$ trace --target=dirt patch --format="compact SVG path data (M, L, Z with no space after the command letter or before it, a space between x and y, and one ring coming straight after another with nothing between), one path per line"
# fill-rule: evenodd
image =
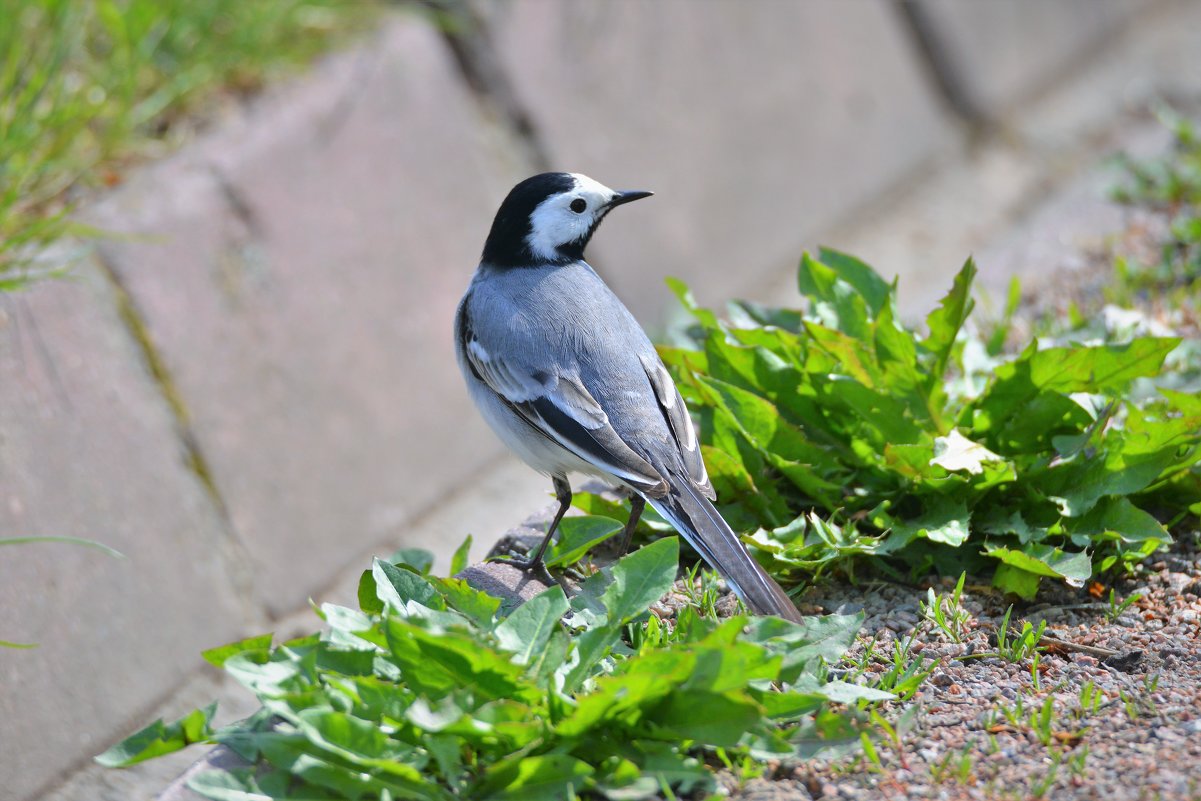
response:
M860 641L835 672L859 673L864 652L874 640L875 650L859 680L868 680L890 668L895 645L913 638L908 657L933 670L910 702L894 705L887 715L899 730L899 746L885 737L875 739L880 765L861 755L832 762L778 767L770 778L760 778L741 786L730 776L724 777L735 798L751 801L820 798L912 798L973 799L1046 797L1060 799L1201 799L1201 559L1196 532L1187 541L1154 558L1116 586L1116 600L1141 592L1141 597L1114 618L1106 586L1074 590L1063 585L1046 589L1036 603L1016 606L1010 623L1047 621L1046 635L1069 646L1053 646L1017 661L981 654L996 653L996 633L1010 601L988 586L966 583L961 605L970 614L962 642L956 643L920 614L928 588L876 582L858 586L842 583L817 585L803 597L806 613L863 610L866 618ZM952 582L940 581L934 589L949 596Z

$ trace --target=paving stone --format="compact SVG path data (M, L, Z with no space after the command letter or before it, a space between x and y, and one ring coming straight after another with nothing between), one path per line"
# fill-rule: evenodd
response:
M1148 12L1154 4L1145 0L1011 0L1007 2L963 2L959 0L920 0L927 8L937 37L945 44L951 67L957 71L972 99L986 114L999 115L1014 105L1054 83L1137 17Z
M0 640L40 643L34 650L0 649L0 770L5 799L25 799L63 776L65 769L107 748L115 739L142 726L149 706L178 686L182 675L199 663L198 651L237 638L247 625L248 609L240 600L227 564L229 542L218 513L185 462L169 409L142 364L140 352L116 313L114 296L96 268L88 263L72 280L47 281L17 295L0 296L0 536L76 536L100 541L123 552L121 560L88 548L62 544L29 544L4 547L0 556Z
M923 318L949 289L954 274L970 254L976 257L985 309L1000 312L1009 278L1016 273L1026 280L1057 267L1070 267L1081 250L1094 247L1121 215L1105 198L1119 174L1105 165L1107 157L1120 150L1146 154L1160 151L1165 140L1148 125L1148 109L1157 98L1194 99L1201 76L1201 55L1194 33L1201 25L1201 3L1168 3L1108 47L1104 56L1022 107L1006 124L1007 133L938 156L917 180L895 192L885 193L845 221L820 232L821 241L862 257L888 278L900 276L899 298L902 315L911 321ZM795 269L789 267L751 294L772 303L796 302ZM1062 230L1028 224L1048 204L1072 209L1072 225Z
M388 23L372 45L325 63L301 84L263 99L242 119L152 169L105 203L101 219L113 228L151 236L105 243L103 251L136 298L171 370L234 525L253 560L257 596L276 615L294 608L367 550L426 544L407 540L400 528L501 452L501 446L471 407L454 360L451 327L455 306L471 275L496 204L525 171L495 155L493 133L457 76L440 35L420 20L404 18ZM446 531L444 538L456 546L466 532Z
M221 753L230 754L220 748L193 746L181 751L119 770L88 763L60 785L39 797L39 801L148 801L162 796L163 801L198 801L199 796L181 787L178 781L186 771L202 772L212 756L219 765L231 765L233 760L219 761ZM206 665L186 679L170 700L142 713L135 725L140 726L160 717L167 721L174 721L194 709L204 707L216 700L218 705L214 725L223 726L249 716L259 708L253 692L243 687L226 674ZM277 632L276 642L283 638Z
M898 180L955 138L890 4L688 2L575 4L519 0L486 6L503 59L558 168L586 173L612 187L654 190L658 196L613 214L594 244L593 260L640 319L649 322L675 304L662 282L670 274L693 283L702 302L720 302L776 269L796 264L807 237Z

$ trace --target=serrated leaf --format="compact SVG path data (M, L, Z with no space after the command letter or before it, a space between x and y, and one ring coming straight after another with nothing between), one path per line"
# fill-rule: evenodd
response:
M165 724L161 718L145 728L126 738L95 757L94 761L105 767L127 767L155 757L174 752L194 743L209 741L213 733L211 722L218 706L215 702L202 709L196 709L171 724Z
M954 547L960 547L969 538L971 517L966 501L961 498L934 496L927 501L930 508L917 518L895 523L888 541L887 551L893 552L918 538L925 538L931 541Z
M415 573L377 558L373 561L372 573L376 586L377 597L382 602L398 610L404 610L410 601L427 607L432 599L438 595L430 583Z
M1081 586L1092 574L1092 563L1088 554L1081 552L1071 553L1047 544L1031 543L1019 550L986 543L985 550L986 554L1007 564L1036 575L1063 578L1074 586Z
M246 651L265 650L271 647L273 635L269 633L246 638L221 646L203 651L201 655L208 662L218 668L222 667L227 659L236 654Z
M609 620L615 622L626 621L643 613L671 589L678 571L679 561L679 543L677 537L666 537L642 547L620 560L611 569L612 580L600 598L608 613Z
M471 634L458 631L431 632L398 618L391 617L382 624L387 640L388 647L410 686L418 691L441 696L456 687L473 687L481 698L500 698L525 699L533 689L522 676L522 668L511 661L507 654L499 654Z
M494 616L501 607L502 600L472 587L466 580L454 578L435 578L433 580L438 590L448 607L464 615L481 628L489 628Z
M936 309L927 316L927 328L929 332L922 344L933 356L933 363L930 369L927 383L929 391L943 381L957 336L975 304L971 297L971 286L977 272L974 262L970 257L957 274L951 289Z
M886 304L893 292L893 287L882 279L878 273L864 262L848 254L823 246L819 251L819 261L833 270L839 278L854 288L864 299L870 312L873 316L877 315Z
M840 331L858 340L865 340L869 334L870 318L867 302L862 294L851 284L844 280L834 268L812 258L807 252L802 258L798 273L798 287L801 293L810 298L812 311L827 328Z
M495 634L501 647L514 654L514 661L522 665L529 665L545 645L553 632L559 628L562 617L570 609L570 605L561 587L556 585L525 602L496 627Z

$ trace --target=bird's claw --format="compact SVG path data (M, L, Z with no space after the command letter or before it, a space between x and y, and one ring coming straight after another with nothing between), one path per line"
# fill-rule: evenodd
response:
M549 587L558 583L548 570L544 560L518 556L511 554L498 554L488 558L487 561L502 563L511 565L526 573L531 573Z

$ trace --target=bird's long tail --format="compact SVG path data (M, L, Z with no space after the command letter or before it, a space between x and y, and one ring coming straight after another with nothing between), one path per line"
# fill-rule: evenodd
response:
M800 613L784 591L750 555L739 539L710 501L688 482L682 481L683 487L673 487L664 498L647 500L701 555L708 564L719 572L754 613L775 615L796 622L801 620Z

